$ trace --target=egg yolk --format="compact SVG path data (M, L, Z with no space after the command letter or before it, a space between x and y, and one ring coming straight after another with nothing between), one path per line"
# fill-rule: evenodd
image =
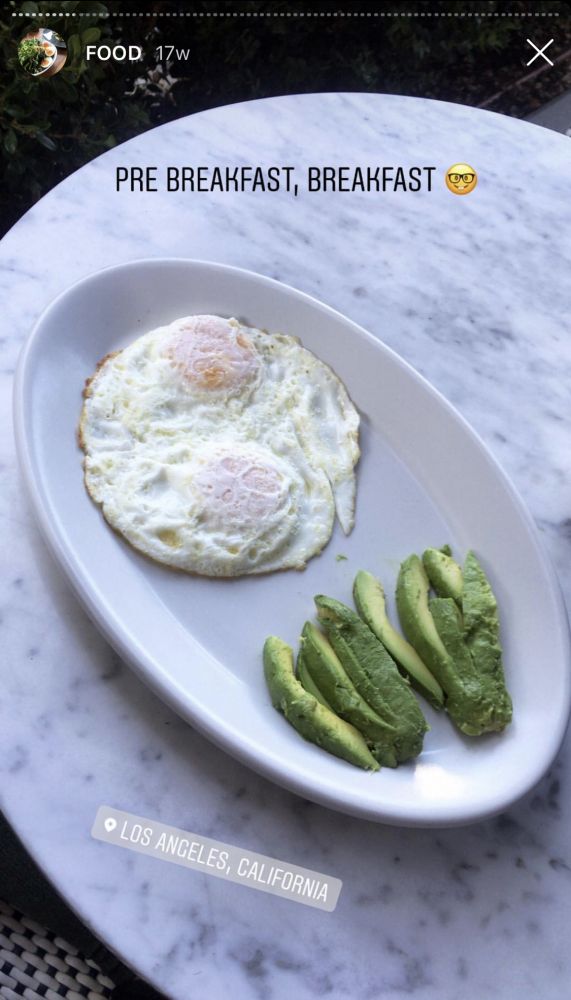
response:
M254 381L259 371L259 359L253 346L246 336L220 317L200 316L194 317L178 327L175 333L170 337L165 349L168 357L191 386L201 390L223 390L228 394L235 394Z
M279 510L287 496L287 485L282 474L276 469L248 456L234 455L227 456L210 463L197 474L195 480L203 499L203 516L214 528L255 529Z

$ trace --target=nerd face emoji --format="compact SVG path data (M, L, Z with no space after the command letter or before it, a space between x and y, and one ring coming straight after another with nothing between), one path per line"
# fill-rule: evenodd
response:
M477 183L477 175L474 168L465 163L457 163L452 166L446 171L445 180L447 187L453 194L464 195L473 191Z

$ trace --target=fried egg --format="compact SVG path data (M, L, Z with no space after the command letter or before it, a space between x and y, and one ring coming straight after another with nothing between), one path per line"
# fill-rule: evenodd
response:
M353 528L359 416L336 373L292 337L247 327L235 320L203 315L186 317L141 336L122 351L104 358L86 385L79 432L87 490L106 518L134 547L159 562L206 576L235 576L289 568L301 568L329 542L336 514L346 534Z

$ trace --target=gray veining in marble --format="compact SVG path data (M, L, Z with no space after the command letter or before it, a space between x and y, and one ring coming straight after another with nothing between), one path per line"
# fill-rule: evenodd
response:
M79 277L105 265L147 256L190 256L236 264L277 277L330 303L383 338L442 390L480 432L528 503L559 571L566 596L571 596L571 345L568 329L571 211L568 139L537 127L471 109L413 99L359 95L288 97L219 109L159 128L99 158L61 184L20 221L3 242L0 423L3 529L1 603L2 655L0 758L2 805L20 835L76 910L116 951L176 1000L225 996L299 1000L417 996L423 1000L509 1000L513 997L561 1000L571 977L568 931L571 914L571 806L569 740L541 784L507 814L464 829L423 831L387 828L330 812L273 786L215 748L161 705L109 649L79 607L35 528L16 469L10 424L10 381L21 342L47 301ZM198 195L114 193L115 165L249 163L436 164L441 171L459 159L475 164L481 180L473 195L457 199L442 186L432 195ZM101 802L338 876L345 884L336 913L326 914L95 842L88 833Z

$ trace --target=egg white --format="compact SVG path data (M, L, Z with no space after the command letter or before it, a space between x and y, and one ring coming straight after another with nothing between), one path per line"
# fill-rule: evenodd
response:
M206 316L183 318L140 337L122 351L105 359L87 384L80 424L86 487L106 518L132 545L155 560L191 572L212 576L234 576L302 566L325 546L332 533L335 511L346 534L354 522L359 416L338 376L294 338L246 327L237 321Z

